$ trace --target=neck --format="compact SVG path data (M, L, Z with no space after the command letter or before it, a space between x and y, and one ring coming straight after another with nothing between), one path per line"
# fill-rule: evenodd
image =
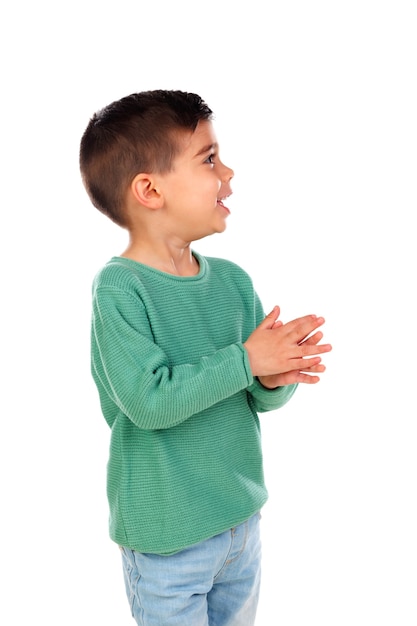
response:
M147 242L137 243L130 242L129 246L121 256L144 264L159 270L173 275L184 276L189 276L196 275L200 269L196 259L193 255L189 244L183 246L149 245Z

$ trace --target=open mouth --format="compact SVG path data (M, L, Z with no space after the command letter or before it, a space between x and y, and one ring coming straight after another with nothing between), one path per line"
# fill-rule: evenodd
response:
M220 206L226 211L229 213L230 213L230 209L225 205L224 200L230 196L226 196L223 198L217 198L217 202L218 206Z
M224 208L228 213L230 213L230 209L224 204L224 202L229 196L230 198L230 194L228 195L227 195L217 199L217 204Z

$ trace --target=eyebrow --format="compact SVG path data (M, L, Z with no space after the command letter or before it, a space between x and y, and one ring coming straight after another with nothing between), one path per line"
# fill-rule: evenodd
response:
M218 148L218 144L216 143L212 143L214 144L210 144L203 147L194 155L194 159L195 158L202 155L203 154L210 152L216 151Z

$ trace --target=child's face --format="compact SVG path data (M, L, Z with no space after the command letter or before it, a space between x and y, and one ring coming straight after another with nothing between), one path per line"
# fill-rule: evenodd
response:
M174 159L172 171L161 176L159 181L164 197L164 213L167 220L166 224L171 233L188 242L193 241L214 233L223 232L226 227L226 219L230 212L223 202L232 192L230 185L230 181L233 176L233 171L221 162L216 138L211 122L205 121L199 123L194 133L185 133L183 140L183 151Z

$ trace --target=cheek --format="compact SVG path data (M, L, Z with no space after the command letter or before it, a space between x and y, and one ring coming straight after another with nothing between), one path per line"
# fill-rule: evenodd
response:
M200 201L207 201L211 203L216 200L220 187L216 180L210 179L202 179L191 187L189 188L190 197L198 198Z
M211 179L207 181L206 187L207 191L210 191L216 198L221 187L221 182L219 181L217 177L212 177Z

